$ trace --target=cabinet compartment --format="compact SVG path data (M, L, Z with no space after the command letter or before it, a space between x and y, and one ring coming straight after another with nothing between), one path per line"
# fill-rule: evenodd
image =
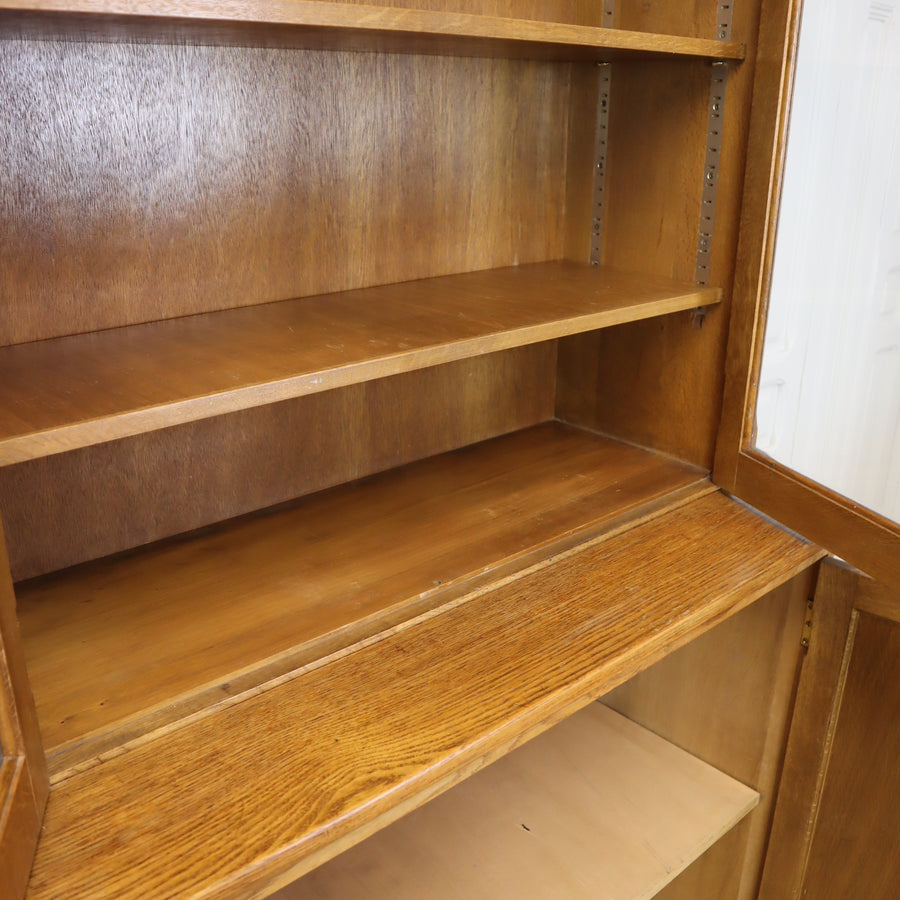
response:
M692 500L627 530L582 543L496 584L467 594L360 644L268 683L263 689L182 722L147 741L135 740L57 783L52 790L30 888L33 897L80 896L101 883L112 897L146 896L149 889L190 893L213 888L227 895L250 894L302 874L549 727L814 563L822 552L715 492ZM177 854L177 866L158 866L160 847Z
M51 771L57 772L205 708L216 705L389 628L547 556L711 488L701 471L600 437L555 424L546 424L310 497L287 507L19 585L17 595L24 644Z
M706 464L720 372L721 327L698 329L688 310L720 301L719 289L689 286L694 236L685 237L684 211L698 205L709 60L742 58L740 44L440 11L278 0L216 8L190 0L174 16L149 2L126 4L0 2L0 99L9 110L0 137L14 185L2 203L0 339L0 507L10 523L12 569L17 599L54 787L29 891L33 897L262 896L474 773L814 563L821 552L716 493L700 469L551 419L607 431L602 405L632 401L638 419L663 423L649 434L624 426L625 437ZM612 59L624 69L610 117L631 124L611 139L606 255L631 273L589 268L598 74L593 63ZM665 346L597 354L650 316ZM635 392L622 389L636 366L648 372ZM289 506L218 523L291 499ZM597 377L629 355L616 378Z
M448 362L720 302L720 290L568 262L550 262L444 277L215 313L0 349L0 465L11 464L157 429Z
M758 804L759 794L602 705L595 702L445 794L328 863L275 896L275 900L419 900L490 900L498 897L639 900L653 896Z

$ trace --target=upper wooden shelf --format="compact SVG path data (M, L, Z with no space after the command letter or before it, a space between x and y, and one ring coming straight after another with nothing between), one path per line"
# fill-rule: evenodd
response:
M303 0L239 0L231 3L197 0L1 0L0 18L5 36L54 37L75 35L94 40L194 41L203 43L252 44L347 50L544 59L604 61L627 55L643 54L742 60L745 48L740 43L538 21L458 13Z
M594 268L582 263L553 262L454 275L230 310L0 348L0 465L7 465L196 420L438 364L718 302L721 290L675 283L663 278Z
M582 544L546 559L486 589L476 590L335 655L289 673L260 690L109 755L107 759L54 785L29 885L30 898L104 899L263 896L413 809L559 721L813 564L822 552L717 492L693 499L630 528ZM382 544L385 558L403 557L388 538ZM215 629L207 627L208 641L216 642Z

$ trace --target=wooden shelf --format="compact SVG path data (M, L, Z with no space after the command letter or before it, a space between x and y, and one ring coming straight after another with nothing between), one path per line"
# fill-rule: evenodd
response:
M106 755L105 761L58 782L52 789L29 888L31 898L143 898L147 896L250 896L288 883L543 731L812 564L822 552L720 494L710 492L628 529L551 556L487 590L476 590L319 663L296 670L253 694ZM381 555L390 557L391 538L386 534Z
M645 276L593 268L583 264L558 262L520 266L389 285L120 328L0 349L0 465L10 464L212 416L438 364L718 302L721 291Z
M537 559L689 496L712 489L701 470L559 424L547 424L314 495L268 514L249 516L203 532L18 585L18 611L29 671L52 772L59 772L132 738L228 698L407 619L487 581L495 581Z
M653 896L758 804L759 794L597 702L592 704L480 773L306 876L272 900L491 900L502 897L579 900L642 900Z
M102 40L114 39L252 44L344 50L603 61L627 55L654 55L700 57L715 59L743 59L744 47L740 43L538 21L448 12L392 8L387 6L292 0L242 0L228 5L207 0L179 0L175 3L152 0L1 0L0 15L5 35L53 38L76 33L83 39Z

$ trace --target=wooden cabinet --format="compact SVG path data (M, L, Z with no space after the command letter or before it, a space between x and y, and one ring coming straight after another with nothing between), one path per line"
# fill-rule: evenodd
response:
M9 557L0 560L5 693L0 704L7 802L0 830L6 893L21 896L35 844L27 897L263 897L291 884L292 895L474 896L516 882L579 897L575 884L616 885L617 896L650 896L699 856L699 863L666 890L750 897L760 876L800 667L806 606L823 549L731 498L708 473L731 452L718 438L729 322L748 315L732 289L755 218L738 230L746 155L753 89L784 54L786 29L756 56L759 6L678 11L565 0L380 4L253 0L235 4L0 1L3 183L0 289L0 505ZM733 426L746 324L732 333L723 435ZM401 845L409 855L366 881L362 874ZM31 771L33 797L21 809L15 787ZM725 842L713 843L758 802L763 802ZM478 856L464 876L435 878ZM719 718L743 741L723 741Z

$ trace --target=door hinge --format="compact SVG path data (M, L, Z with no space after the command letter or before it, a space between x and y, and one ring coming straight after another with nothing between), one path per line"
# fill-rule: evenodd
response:
M813 599L807 600L807 606L800 644L806 649L809 649L812 630L813 612L814 608Z

